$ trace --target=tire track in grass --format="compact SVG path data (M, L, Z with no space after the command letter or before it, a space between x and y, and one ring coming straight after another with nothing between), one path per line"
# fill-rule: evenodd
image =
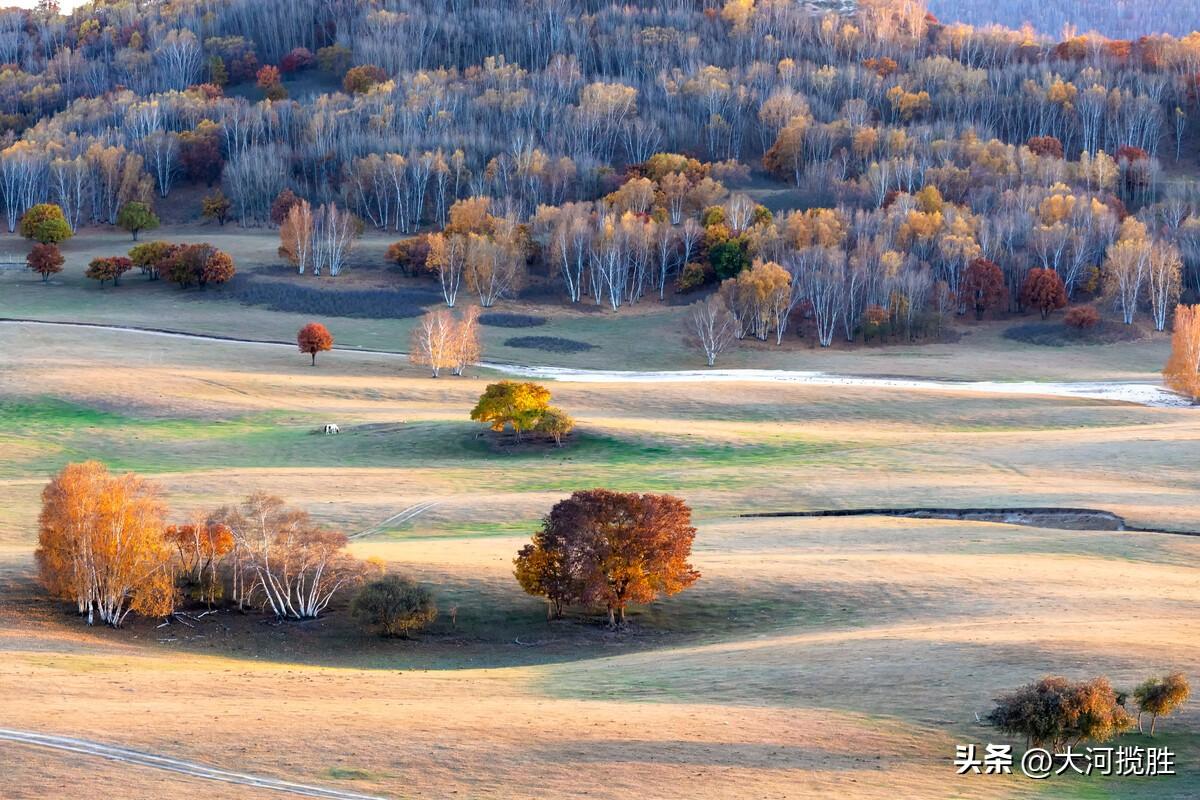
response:
M400 525L411 521L422 514L440 504L439 500L434 500L412 505L370 527L350 535L346 538L353 540L364 538L382 532L386 527Z
M115 745L70 737L27 731L0 728L0 740L106 759L120 763L166 771L206 780L330 800L387 800L382 797L315 786L221 769L203 764L164 756Z

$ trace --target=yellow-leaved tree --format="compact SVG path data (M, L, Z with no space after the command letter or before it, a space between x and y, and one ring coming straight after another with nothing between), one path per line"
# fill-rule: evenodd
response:
M175 590L171 549L164 536L165 509L154 486L134 474L112 475L101 462L92 461L67 465L44 489L42 510L39 519L39 546L35 554L42 583L53 595L76 602L80 614L92 625L96 619L117 628L132 610L147 616L167 616L174 610Z
M1171 354L1163 371L1164 381L1168 387L1195 400L1200 400L1200 305L1178 305L1175 311Z

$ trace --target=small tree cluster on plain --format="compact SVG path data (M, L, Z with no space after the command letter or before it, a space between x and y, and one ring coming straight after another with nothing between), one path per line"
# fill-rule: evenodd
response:
M477 363L481 356L478 325L480 312L478 306L469 306L458 316L449 309L435 309L424 314L411 332L409 358L412 363L430 368L432 377L437 379L443 369L450 369L455 376L462 376L467 368Z
M510 427L519 443L528 432L540 433L552 439L556 445L562 445L562 438L574 429L575 422L565 411L550 404L551 394L544 386L530 382L501 381L487 386L470 415L472 420L487 424L491 430L499 433Z
M530 543L521 549L515 560L515 576L526 593L546 598L550 617L561 617L566 605L577 604L606 608L610 628L625 624L628 605L651 602L661 595L675 595L693 584L701 576L688 561L696 531L691 525L690 509L681 499L668 495L625 493L597 489L577 492L555 505Z
M135 475L113 475L98 461L67 465L43 490L36 558L42 583L52 595L73 602L90 625L97 621L119 628L131 612L156 618L172 615L185 594L210 606L222 600L241 609L259 608L279 618L308 619L321 615L336 597L361 583L371 568L346 552L347 536L315 524L306 512L287 507L281 499L257 492L240 504L200 515L184 525L166 525L167 510L153 484Z
M1161 678L1151 678L1139 685L1132 694L1139 712L1136 718L1126 709L1127 695L1116 692L1107 678L1099 677L1075 683L1059 676L1049 676L996 699L996 707L988 716L988 721L1007 734L1023 737L1027 747L1042 747L1058 752L1086 741L1101 742L1110 740L1136 726L1141 730L1141 716L1146 713L1152 714L1151 735L1158 717L1168 715L1186 701L1190 691L1186 678L1179 672Z

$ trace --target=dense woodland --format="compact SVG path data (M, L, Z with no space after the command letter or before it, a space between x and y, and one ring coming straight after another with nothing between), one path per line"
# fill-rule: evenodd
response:
M0 193L10 230L35 203L58 203L71 226L115 223L130 202L172 204L180 186L206 186L205 215L245 226L282 226L283 255L302 271L337 275L363 227L422 236L393 249L398 263L437 276L448 306L464 286L485 307L520 290L533 264L555 277L569 301L621 306L720 283L736 337L781 338L790 321L800 319L822 346L881 330L910 337L939 330L949 316L1035 308L1044 315L1073 301L1097 297L1126 324L1143 315L1162 331L1183 289L1200 290L1200 220L1195 182L1200 33L1122 41L1084 33L1061 41L1022 30L941 23L916 0L868 0L846 13L774 0L613 2L533 0L512 5L457 2L172 1L148 4L100 3L63 17L51 7L0 13L0 120L11 142L0 154ZM765 185L793 189L769 210L754 199Z

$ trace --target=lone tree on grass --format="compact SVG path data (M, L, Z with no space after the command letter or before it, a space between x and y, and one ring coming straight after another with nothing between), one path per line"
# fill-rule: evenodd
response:
M687 339L704 352L708 366L713 367L718 356L729 347L737 344L737 321L730 309L725 297L719 294L715 294L693 304L687 322Z
M1054 269L1046 268L1035 268L1030 270L1021 287L1020 298L1021 305L1039 310L1042 320L1046 319L1052 311L1065 307L1068 300L1064 282Z
M312 366L315 366L315 356L319 352L332 350L334 342L333 336L323 324L312 321L300 329L297 335L297 341L300 352L310 354L312 358Z
M123 229L130 232L134 241L138 240L139 233L144 230L152 230L159 227L160 221L148 204L137 201L132 201L125 204L120 210L117 217L117 225Z
M376 628L381 635L407 638L412 631L418 630L433 622L437 616L436 604L429 589L407 578L392 574L367 583L360 589L351 602L351 614L365 625Z
M59 205L47 203L35 205L28 209L20 220L19 231L23 237L43 244L58 244L72 236L73 232Z
M47 282L51 274L61 273L65 260L61 253L56 245L36 243L26 258L29 269L41 275L43 282Z
M997 706L988 716L989 721L1007 734L1024 737L1028 746L1045 747L1057 752L1085 740L1104 742L1133 727L1134 719L1117 701L1117 695L1106 677L1098 677L1087 681L1073 682L1061 677L1049 676L996 699Z
M1156 721L1159 716L1167 716L1185 702L1190 694L1190 687L1186 678L1182 673L1176 672L1161 678L1151 678L1145 681L1134 690L1133 695L1139 710L1137 721L1138 730L1142 732L1142 715L1146 713L1152 714L1149 735L1154 737Z
M536 383L524 382L502 381L488 385L471 413L471 419L488 424L493 431L503 432L507 426L513 429L517 441L521 442L524 432L531 431L544 434L561 447L563 437L575 428L575 420L563 410L549 404L551 394L546 388Z
M551 398L549 390L539 384L528 382L501 381L487 386L470 415L472 420L488 424L493 431L503 432L507 426L513 429L516 439L520 442L523 432L533 429L550 407L549 402Z
M563 606L572 602L606 607L610 628L625 624L628 604L650 602L663 594L674 595L691 585L701 576L688 561L696 531L691 525L690 510L681 499L668 495L625 493L598 489L577 492L555 505L530 543L520 550L515 560L515 576L524 590L531 594L548 598L551 616L561 615Z

